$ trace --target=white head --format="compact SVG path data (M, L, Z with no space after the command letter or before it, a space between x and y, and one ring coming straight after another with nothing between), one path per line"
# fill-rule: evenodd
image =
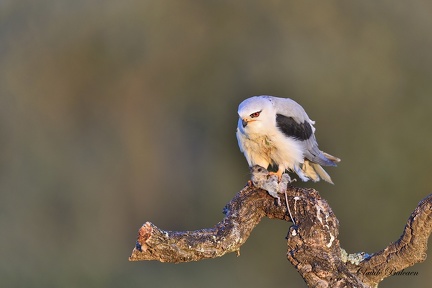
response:
M270 124L275 122L275 114L273 105L271 101L268 97L264 96L256 96L249 98L240 103L238 110L239 120L238 124L238 128L245 134L252 133L265 133L268 128Z

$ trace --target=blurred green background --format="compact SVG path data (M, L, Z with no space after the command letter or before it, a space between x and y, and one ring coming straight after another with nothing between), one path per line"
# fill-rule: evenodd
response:
M430 175L432 156L432 1L198 1L94 1L2 0L0 6L0 287L290 287L307 287L286 258L286 233L290 223L266 219L255 229L238 257L232 254L216 259L184 264L163 264L155 262L128 262L140 226L147 220L166 230L192 230L212 226L223 218L222 208L246 183L249 173L246 161L238 149L235 134L238 104L248 96L265 94L292 98L305 107L310 117L315 120L320 148L343 159L339 167L327 169L336 184L308 183L298 185L316 188L329 202L340 221L340 242L348 252L377 252L399 237L407 219L419 201L432 191ZM430 287L432 260L428 260L406 270L420 272L416 277L393 276L385 280L379 287Z

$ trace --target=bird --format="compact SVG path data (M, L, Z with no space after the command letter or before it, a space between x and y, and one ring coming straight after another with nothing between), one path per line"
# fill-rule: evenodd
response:
M333 185L331 178L321 166L336 166L340 159L320 150L315 135L315 121L311 120L301 105L291 99L265 95L249 97L240 103L238 109L239 118L236 132L239 148L244 154L250 168L257 165L266 169L273 168L278 170L274 172L280 181L284 173L294 171L303 182L311 180L315 183L321 179Z

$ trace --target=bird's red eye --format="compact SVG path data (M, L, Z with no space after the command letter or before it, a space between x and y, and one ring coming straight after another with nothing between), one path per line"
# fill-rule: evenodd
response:
M257 111L259 112L255 112L251 114L250 115L251 118L255 118L259 117L259 116L261 112L262 111Z

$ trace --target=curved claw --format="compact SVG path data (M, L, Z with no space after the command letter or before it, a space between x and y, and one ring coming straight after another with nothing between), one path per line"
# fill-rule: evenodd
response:
M278 179L278 181L279 183L282 179L282 175L284 171L285 170L283 170L279 168L277 172L271 172L270 170L269 175L276 175Z

